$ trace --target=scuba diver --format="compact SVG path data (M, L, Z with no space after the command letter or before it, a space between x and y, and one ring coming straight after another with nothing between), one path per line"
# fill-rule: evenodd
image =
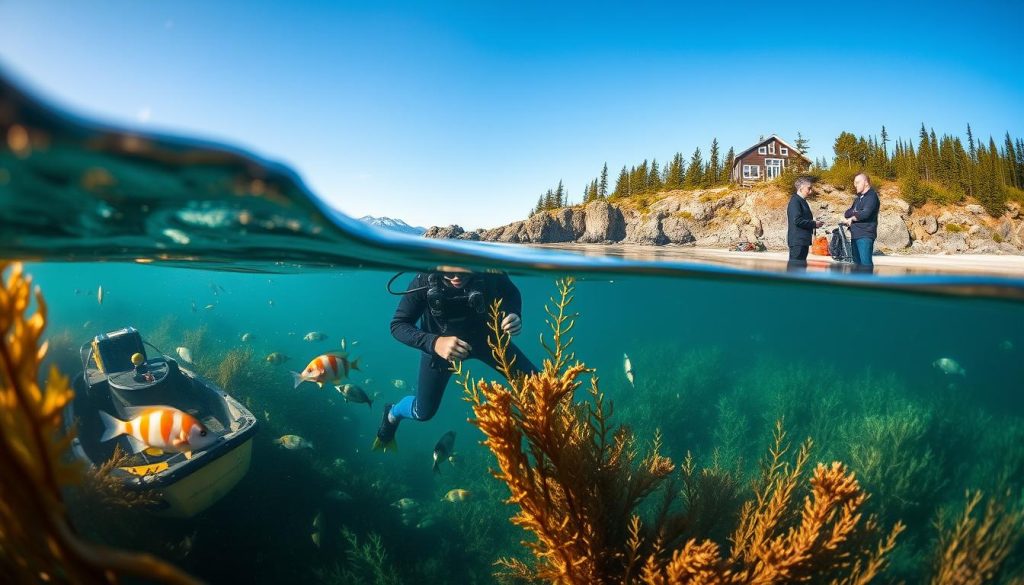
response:
M505 273L473 273L464 269L441 266L434 272L416 274L404 293L392 293L403 295L390 324L391 333L400 342L421 351L416 394L407 396L396 403L385 405L383 417L374 442L374 450L396 449L395 432L402 419L425 421L433 417L437 411L443 394L452 374L448 364L455 360L478 359L493 368L497 366L487 342L489 332L488 310L493 300L501 298L504 315L501 325L502 330L514 336L520 334L522 301L520 292ZM531 374L539 371L515 344L509 343L509 360L515 357L513 368L520 374Z

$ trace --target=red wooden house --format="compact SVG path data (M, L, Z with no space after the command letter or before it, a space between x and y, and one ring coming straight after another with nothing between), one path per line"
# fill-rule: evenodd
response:
M774 134L736 155L731 173L731 181L736 183L749 184L760 181L772 180L778 176L786 169L793 165L798 165L800 169L805 170L814 162L793 146Z

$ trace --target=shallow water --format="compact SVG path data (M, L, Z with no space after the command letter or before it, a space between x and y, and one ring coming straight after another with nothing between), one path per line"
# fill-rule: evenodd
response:
M156 520L142 512L71 507L77 529L102 542L157 553L212 583L375 582L352 557L342 527L364 543L379 536L387 566L405 583L490 583L498 556L524 555L522 531L508 523L507 489L487 472L494 460L467 419L472 412L453 380L435 419L401 424L397 454L369 451L384 404L406 395L392 380L414 387L419 356L392 338L388 326L398 300L384 289L393 272L450 264L507 269L522 292L524 330L515 340L536 363L545 357L537 336L547 331L543 310L560 276L576 277L575 355L598 372L601 388L614 403L614 421L631 426L643 440L662 430L667 454L678 461L688 452L751 476L769 441L772 425L781 418L795 441L810 435L817 444L811 461L845 460L858 474L886 525L901 519L909 525L889 576L916 582L930 557L931 521L942 507L962 505L964 489L1007 490L1019 500L1024 488L1024 307L1021 282L1010 278L947 276L866 277L839 273L770 273L733 266L588 258L525 248L429 242L382 234L336 214L308 194L290 171L220 146L102 129L45 108L6 83L0 86L0 130L24 127L29 140L0 147L0 237L3 257L24 259L49 304L50 359L69 375L81 370L77 348L97 334L131 325L169 356L187 342L199 373L215 379L228 356L245 361L242 371L221 383L260 419L251 470L237 487L209 510L190 520ZM294 390L290 374L343 339L353 343L363 369L352 377L377 398L372 405L345 403L337 391L305 384ZM456 430L458 463L430 472L432 445L447 430ZM272 443L283 434L298 434L315 444L314 450L286 451ZM406 496L419 502L419 511L406 519L391 503ZM941 357L955 359L967 375L946 374L932 364ZM310 539L312 519L320 511L326 527L319 548ZM469 489L475 497L466 503L440 501L452 488ZM623 371L623 353L631 357L637 383L629 385ZM474 376L499 377L477 362L466 363ZM272 351L291 356L278 367L263 360ZM303 341L310 330L328 334L324 342ZM331 500L331 490L344 490L352 501ZM405 274L394 287L404 289L412 274Z

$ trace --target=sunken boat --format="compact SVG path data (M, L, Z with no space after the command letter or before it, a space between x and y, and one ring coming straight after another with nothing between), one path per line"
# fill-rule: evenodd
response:
M111 476L131 490L152 491L153 512L166 516L191 517L205 510L223 497L246 475L251 462L252 440L257 428L257 421L250 411L212 382L191 371L144 340L134 326L98 335L81 347L82 371L73 381L75 398L68 404L64 419L66 425L77 425L72 447L72 456L95 468L112 460L118 445L127 456L110 469ZM110 439L104 419L130 420L155 407L170 407L190 415L202 425L204 432L216 436L203 448L195 451L161 450L149 446L130 434L123 434Z

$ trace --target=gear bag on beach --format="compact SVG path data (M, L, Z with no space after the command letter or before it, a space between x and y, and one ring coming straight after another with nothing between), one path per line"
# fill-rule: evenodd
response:
M853 262L851 241L846 233L844 226L840 225L832 231L832 236L828 248L829 255L835 260L842 262Z

